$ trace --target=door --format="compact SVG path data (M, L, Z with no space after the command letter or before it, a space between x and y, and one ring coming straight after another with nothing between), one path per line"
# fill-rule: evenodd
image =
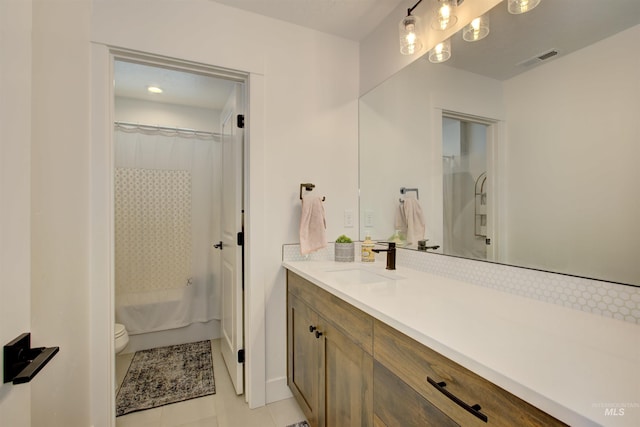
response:
M319 420L319 387L320 355L318 323L318 315L304 303L289 293L288 298L288 337L287 341L288 347L288 384L305 416L312 427L317 427Z
M352 426L369 427L373 426L373 358L354 342L336 328L326 322L320 322L319 328L323 333L321 344L320 365L325 369L320 379L320 415L319 426L326 427L348 427Z
M243 197L242 167L243 155L243 129L238 126L238 116L243 113L243 84L237 83L222 113L222 196L221 235L222 262L221 275L222 281L221 352L237 394L242 394L244 390L243 321Z

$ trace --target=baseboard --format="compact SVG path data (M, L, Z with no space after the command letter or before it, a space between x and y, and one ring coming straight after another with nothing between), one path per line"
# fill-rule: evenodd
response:
M292 394L287 384L287 380L286 376L273 379L267 380L266 385L266 402L267 404L292 397Z

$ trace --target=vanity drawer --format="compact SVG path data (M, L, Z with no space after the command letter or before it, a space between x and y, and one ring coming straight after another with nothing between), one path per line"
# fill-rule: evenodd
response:
M489 425L509 427L564 426L565 424L492 383L392 328L378 321L374 321L374 359L383 365L454 421L463 426L485 426ZM479 410L472 410L473 405L481 405Z
M460 427L453 420L444 414L432 404L386 368L376 361L374 367L374 427L412 426L431 427Z
M306 303L311 307L320 315L352 340L366 352L372 355L373 347L373 321L372 317L337 297L329 293L312 283L294 273L287 271L287 278L288 292L295 296Z

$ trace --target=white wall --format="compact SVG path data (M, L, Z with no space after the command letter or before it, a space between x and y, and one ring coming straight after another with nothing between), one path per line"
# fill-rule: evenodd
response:
M357 210L357 136L358 48L357 43L202 0L154 2L153 19L149 19L146 1L121 1L94 1L91 39L95 42L243 71L251 72L250 81L264 83L263 99L250 98L250 111L259 102L265 116L250 136L251 143L258 144L249 165L249 179L263 188L258 195L252 187L252 203L248 210L249 216L254 216L254 241L261 239L264 243L259 249L259 257L250 262L262 264L262 275L250 277L251 292L264 292L265 320L261 335L266 342L266 402L288 396L286 384L286 335L285 278L281 265L281 244L298 241L300 202L298 198L299 184L303 182L316 183L316 193L326 195L327 233L330 240L343 233L354 234L358 227L344 229L342 225L343 209ZM172 31L167 31L167 23L171 25Z
M194 107L164 103L155 102L123 97L115 97L114 120L119 121L157 126L176 127L212 132L219 132L220 111Z
M31 20L32 8L31 1L4 1L0 2L0 342L3 346L22 333L31 331L30 286L30 228L30 183L31 83ZM12 385L4 382L0 387L0 426L27 426L31 424L30 407L31 384ZM34 335L32 339L35 345L50 344L50 337ZM4 366L3 353L0 353L0 366Z
M602 277L627 283L638 283L640 267L637 261L640 250L640 191L638 185L640 181L640 125L638 121L639 101L638 97L640 60L637 44L640 39L640 24L593 45L511 79L504 83L508 130L507 172L506 181L509 195L507 227L509 263L547 265L557 271L580 272L588 277ZM565 242L561 245L553 245L555 241ZM541 223L548 225L544 227L534 226ZM549 201L540 204L540 198Z
M90 227L89 209L90 155L90 56L89 33L91 4L89 0L33 0L32 85L31 225L31 268L32 277L31 290L32 332L38 344L60 346L60 351L32 382L32 426L52 425L85 426L90 424L90 362L89 353L91 342L89 333L90 309L89 305Z

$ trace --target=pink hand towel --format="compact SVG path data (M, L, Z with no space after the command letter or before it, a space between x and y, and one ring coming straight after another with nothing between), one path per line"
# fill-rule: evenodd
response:
M327 246L325 212L321 197L308 196L304 196L302 200L302 209L300 223L300 250L303 255L311 253Z

